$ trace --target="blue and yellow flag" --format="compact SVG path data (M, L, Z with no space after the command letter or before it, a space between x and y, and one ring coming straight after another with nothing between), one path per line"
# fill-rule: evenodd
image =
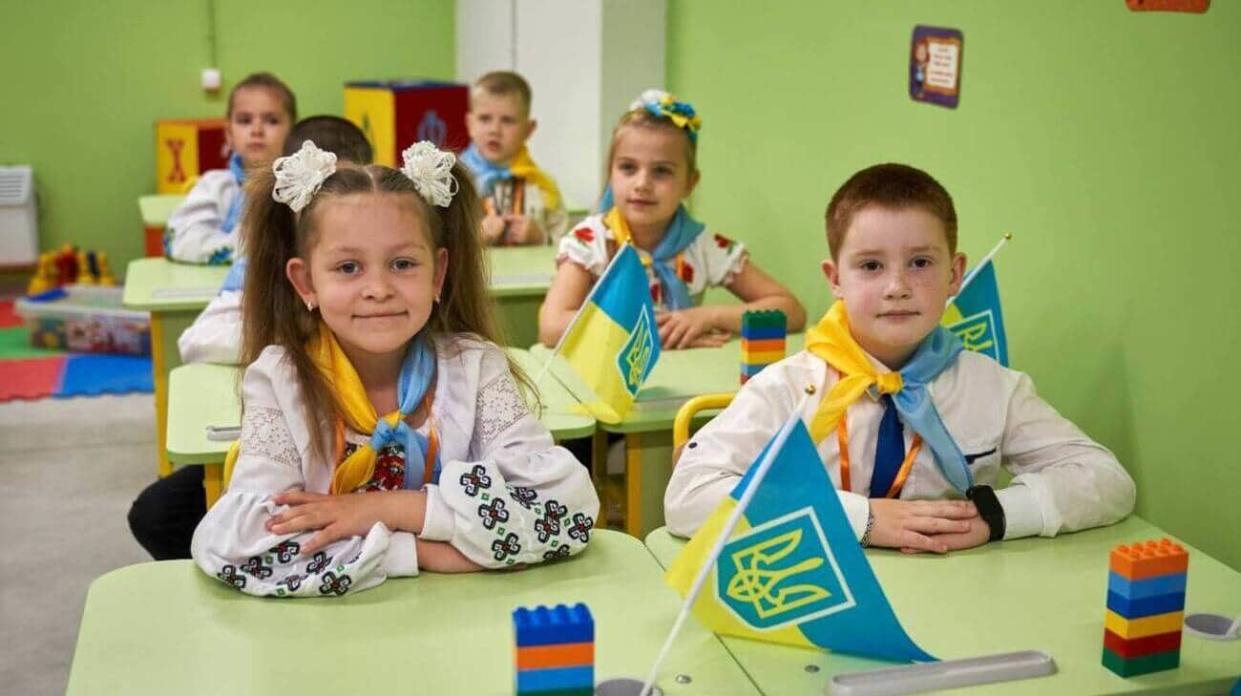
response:
M605 423L616 423L622 420L632 405L644 381L657 362L660 352L660 342L646 273L639 257L630 244L624 244L596 284L562 342L561 353L594 394L583 404L594 417Z
M1009 365L1006 338L998 286L993 263L989 260L967 276L967 283L959 295L948 305L941 322L944 327L958 336L966 349L988 355L1005 367Z
M750 500L693 607L694 614L713 632L902 662L936 660L912 641L899 623L857 541L804 423L796 414L767 446L731 493L711 515L670 566L665 580L685 597L731 515L753 480L756 469L786 429L788 434Z

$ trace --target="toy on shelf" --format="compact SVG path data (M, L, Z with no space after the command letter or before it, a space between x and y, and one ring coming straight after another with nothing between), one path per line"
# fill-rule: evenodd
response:
M538 606L532 609L518 607L512 614L515 633L516 695L525 696L554 693L558 696L589 696L594 693L594 621L586 604L579 603L572 606L558 605L554 607Z
M741 337L741 373L740 380L742 384L755 375L765 367L786 357L787 322L785 314L778 310L745 311L742 316Z
M111 287L117 285L108 263L106 253L74 248L66 243L59 252L47 252L40 254L36 272L27 286L26 295L31 296L39 295L68 284L97 285Z
M1123 678L1179 667L1188 562L1188 555L1184 548L1165 538L1116 547L1110 554L1102 664Z

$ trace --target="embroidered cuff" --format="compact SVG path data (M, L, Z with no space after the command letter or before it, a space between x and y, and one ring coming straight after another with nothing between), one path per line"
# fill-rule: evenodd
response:
M870 512L870 506L868 498L859 494L843 491L837 491L838 495L856 539L861 540L865 533Z
M415 538L411 532L396 532L391 534L387 551L384 557L382 565L385 574L389 577L417 576L419 572Z
M994 491L1004 511L1005 519L1005 540L1025 537L1040 534L1043 529L1043 517L1036 492L1029 486L1011 483L1008 487Z
M453 511L444 499L440 486L429 484L425 486L426 498L426 506L422 531L419 535L422 539L430 541L450 541L455 530L455 520Z

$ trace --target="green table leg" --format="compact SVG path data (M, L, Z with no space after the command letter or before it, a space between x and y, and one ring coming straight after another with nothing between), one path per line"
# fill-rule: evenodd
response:
M522 297L513 296L498 298L497 303L498 322L508 345L524 348L528 348L538 341L538 310L543 300L543 296L533 297Z
M626 434L626 532L640 539L644 538L651 531L664 525L663 497L672 471L672 436L669 430Z

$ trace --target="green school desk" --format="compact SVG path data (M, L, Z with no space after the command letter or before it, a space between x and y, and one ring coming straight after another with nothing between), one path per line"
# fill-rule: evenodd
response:
M390 580L377 588L340 598L284 600L246 596L209 577L189 561L146 563L119 569L96 579L88 592L67 690L69 695L234 694L513 694L514 646L511 611L518 606L584 602L590 607L595 624L595 682L620 675L641 678L651 666L678 610L677 596L663 584L660 567L639 541L621 533L596 531L587 550L575 558L522 571L443 575L433 574ZM693 624L686 626L660 672L657 682L669 696L753 694L759 693L714 635ZM678 683L676 675L688 675L689 683Z
M159 466L159 476L171 474L171 465L166 456L166 426L168 402L168 373L181 362L176 342L180 335L217 293L228 271L228 266L210 266L173 263L163 258L145 258L133 261L128 265L125 280L123 303L126 308L150 312L153 379L155 395Z
M740 338L735 338L722 347L661 351L658 362L643 386L631 411L623 421L617 424L599 423L594 458L595 462L606 461L606 433L620 433L626 437L626 531L640 537L663 524L663 496L671 473L672 459L672 426L677 411L689 399L702 394L735 391L740 387ZM567 363L557 355L551 371L572 393L585 394L589 392ZM802 349L805 334L792 334L788 336L786 353L790 355ZM531 348L531 355L542 362L552 351L540 345Z
M139 196L138 205L143 222L144 248L146 256L151 257L162 256L164 228L169 217L185 200L185 195L159 194Z
M538 310L548 290L555 272L555 247L543 245L512 247L487 247L487 256L490 269L490 290L497 303L498 320L509 346L527 347L538 341Z
M1184 633L1180 668L1123 680L1101 665L1109 553L1115 545L1166 536L1162 530L1135 516L1116 525L1048 539L1030 538L989 545L944 556L902 554L891 550L868 549L866 555L905 629L921 647L943 660L1030 649L1047 651L1058 665L1056 676L976 687L963 694L1044 695L1156 692L1183 694L1224 694L1241 676L1241 640L1213 642ZM892 664L725 636L723 643L764 693L822 694L830 678L837 673L882 668ZM1241 612L1241 574L1187 544L1190 555L1185 611L1209 611L1234 617ZM661 528L648 535L645 542L662 565L668 566L685 543Z
M208 427L239 429L241 413L238 390L241 367L205 364L190 364L174 368L170 374L166 448L169 461L176 465L204 465L204 487L208 508L218 499L221 489L222 465L232 443L232 439L216 440L208 438ZM588 415L571 411L573 399L554 379L548 378L540 391L543 404L540 419L556 440L587 437L595 433L595 420ZM509 353L519 365L530 373L532 362L527 352L519 349L509 349Z

